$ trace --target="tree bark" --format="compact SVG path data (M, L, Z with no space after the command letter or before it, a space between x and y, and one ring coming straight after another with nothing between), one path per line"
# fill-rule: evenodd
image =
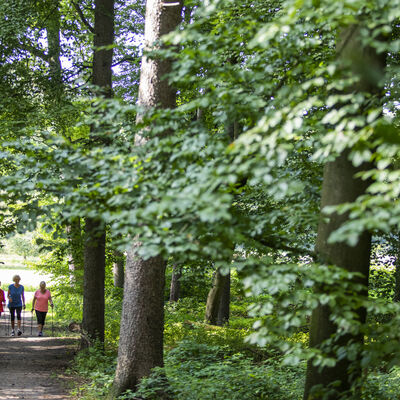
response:
M123 254L120 251L114 250L114 256L115 260L113 264L113 268L114 284L115 287L123 288L124 286L124 276L125 258Z
M104 295L105 267L105 247L106 237L103 229L99 227L98 221L87 218L85 224L84 275L83 313L82 328L86 336L85 340L81 343L83 347L87 347L94 340L104 341L104 312L105 308Z
M117 367L114 383L109 394L108 399L113 399L128 389L134 390L142 377L149 375L152 368L163 365L164 291L166 262L159 256L144 260L136 257L136 249L141 245L137 238L128 252L126 267L123 304ZM151 59L147 57L142 57L138 104L146 108L150 107L175 108L176 92L163 77L170 71L170 62L166 60ZM145 33L145 45L148 49L165 34L175 29L181 20L181 14L182 2L176 1L148 0L146 4ZM145 139L141 136L136 136L136 145L143 144ZM139 114L138 121L142 120Z
M59 0L54 0L54 7L46 21L46 27L48 47L48 58L50 75L50 79L52 86L52 91L55 92L61 89L62 79L62 68L60 58L61 49L60 40L60 20L61 18L59 8Z
M81 228L80 218L75 218L66 228L68 247L68 254L67 256L69 269L71 274L71 281L78 293L83 294L83 289L82 278L81 274L83 270L84 261L83 256L83 239L82 235Z
M322 218L318 228L316 247L316 251L320 258L327 263L342 267L347 271L363 273L362 282L366 288L368 284L371 236L368 232L362 234L356 246L351 247L343 243L328 244L328 239L331 233L338 229L347 219L349 215L340 215L334 214L326 224ZM365 192L368 183L353 177L360 169L354 167L348 159L348 152L345 152L334 161L329 163L325 166L324 173L321 206L323 208L328 205L335 205L354 201ZM312 361L308 362L304 399L320 399L323 395L315 395L310 397L312 387L316 385L322 385L325 389L335 381L341 381L340 385L327 399L340 399L343 393L350 388L355 378L354 372L350 374L348 370L351 364L349 360L338 361L334 367L320 369L312 365ZM332 311L329 307L320 305L312 313L310 332L310 347L317 348L326 340L336 333L338 327L330 320ZM353 337L349 335L341 339L349 343L351 339L362 343L362 337ZM365 322L365 310L353 310L358 313L361 323ZM360 296L365 296L367 292L359 292Z
M222 326L229 323L230 313L230 297L231 279L231 275L230 270L227 275L223 276L223 281L222 290L218 312L217 323L218 326Z
M112 69L113 49L106 49L103 47L112 45L114 40L114 0L96 0L95 3L94 51L93 62L93 79L92 83L98 87L100 92L105 98L110 98L112 94Z
M84 259L84 287L83 320L82 322L83 330L88 333L89 341L96 339L104 342L104 287L105 265L105 228L99 220L89 218L85 218L85 230L87 238L85 242ZM112 80L112 67L113 50L101 48L102 47L112 45L114 38L114 0L96 0L95 5L95 24L93 68L93 84L99 87L100 95L106 97L111 97Z
M159 257L154 257L146 261L136 257L136 247L140 245L137 241L127 253L127 264L124 291L124 297L117 368L114 386L117 385L121 393L129 388L134 389L141 378L148 375L152 368L163 365L163 339L164 309L163 293L165 282L165 261Z
M220 311L221 304L221 300L223 296L224 291L227 286L228 281L227 276L222 275L218 269L214 275L212 288L210 290L207 298L205 318L206 322L212 325L218 325L218 318Z
M169 301L172 302L176 302L179 300L180 296L180 279L182 275L182 271L180 266L174 265L173 268L172 279L171 277L170 294Z
M316 253L323 262L336 265L348 271L361 273L363 278L356 281L362 283L366 288L357 292L361 296L366 296L368 282L370 262L371 236L369 232L365 232L360 236L356 245L351 247L343 243L328 243L329 236L348 220L348 214L333 214L328 221L321 219L318 228L316 246ZM332 162L327 163L324 169L322 190L321 209L329 205L335 205L355 201L360 195L364 194L369 182L354 178L359 171L373 168L369 163L356 168L349 159L349 150L346 150ZM344 398L346 393L361 376L361 368L346 358L338 361L334 367L326 367L320 370L309 361L307 369L304 399L321 399L338 400ZM360 83L350 91L356 92L360 90L381 96L383 92L376 80L371 80L371 76L363 66L367 64L382 76L385 65L385 56L379 55L372 49L363 47L358 37L358 27L353 26L345 30L338 47L338 54L344 59L352 60L353 73L360 75ZM310 332L310 347L319 348L323 342L336 334L338 327L331 320L332 310L327 306L319 305L312 313ZM340 344L344 345L354 342L363 344L363 336L347 334L340 337ZM340 382L338 386L328 394L320 391L313 393L312 388L321 384L323 389L327 389L335 382ZM364 324L366 317L366 309L356 309L360 322ZM349 367L353 368L350 374Z

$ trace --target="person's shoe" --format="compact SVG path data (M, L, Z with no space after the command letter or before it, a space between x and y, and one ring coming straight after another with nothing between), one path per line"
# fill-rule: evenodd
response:
M43 335L42 331L41 333L40 331L38 334L39 337L42 337Z
M19 329L18 328L17 335L20 336L22 335L22 331Z
M11 332L11 336L15 336L15 332L13 329Z

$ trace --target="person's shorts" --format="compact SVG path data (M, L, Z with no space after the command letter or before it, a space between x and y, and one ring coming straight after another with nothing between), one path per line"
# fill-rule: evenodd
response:
M21 320L21 316L22 306L18 307L9 307L10 314L11 318L11 321L14 321L15 319L15 311L17 315L17 320Z
M45 324L45 320L46 318L47 312L43 312L36 310L35 311L38 325L43 325Z

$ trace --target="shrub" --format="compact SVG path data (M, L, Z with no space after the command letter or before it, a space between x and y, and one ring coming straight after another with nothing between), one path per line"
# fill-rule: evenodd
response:
M165 394L165 374L169 383L168 395L175 400L206 400L217 399L222 400L289 399L300 399L302 387L301 382L304 368L290 369L280 369L275 360L269 360L257 365L250 359L241 354L233 354L227 353L228 347L198 343L186 340L180 343L177 347L170 351L166 357L164 369L158 368L147 378L143 379L137 392L126 398L132 399L136 396L148 400L160 400L159 394L162 390Z

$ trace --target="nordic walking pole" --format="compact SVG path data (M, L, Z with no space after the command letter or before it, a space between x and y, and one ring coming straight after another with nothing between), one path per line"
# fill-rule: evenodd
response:
M25 314L25 310L23 307L22 314L22 331L24 334L24 327L25 317L24 319Z
M31 337L33 334L33 314L34 312L32 308L31 315Z

